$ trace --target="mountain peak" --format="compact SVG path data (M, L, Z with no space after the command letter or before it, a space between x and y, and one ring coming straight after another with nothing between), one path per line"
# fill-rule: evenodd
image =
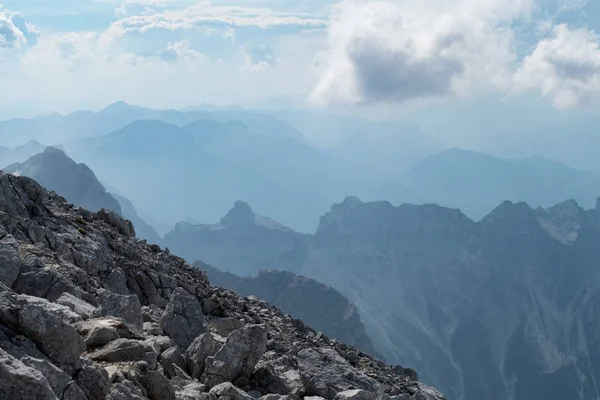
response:
M250 206L246 202L240 201L236 201L232 209L221 220L221 224L226 226L239 225L255 225L255 215Z

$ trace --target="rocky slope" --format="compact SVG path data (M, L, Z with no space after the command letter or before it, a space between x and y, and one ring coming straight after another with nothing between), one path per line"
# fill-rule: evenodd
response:
M318 231L305 239L296 251L286 249L287 254L297 254L298 258L285 264L266 257L278 252L271 248L269 253L244 253L249 260L262 259L265 265L288 265L288 269L333 287L354 303L376 348L389 362L415 367L424 381L441 388L450 399L528 400L593 399L600 397L597 383L600 379L600 340L597 336L600 305L600 207L586 211L571 200L548 209L533 209L524 203L505 202L479 222L474 222L459 211L433 205L393 207L389 202L366 203L350 196L322 218ZM195 244L200 247L211 242L213 254L219 254L218 243L208 236ZM213 260L215 265L223 265L237 255L228 254L221 260ZM223 247L230 253L236 249L226 242ZM260 244L261 237L251 238Z
M242 298L229 291L210 286L204 272L187 264L179 258L137 239L131 223L110 212L92 213L68 204L59 196L45 190L31 179L0 173L0 366L0 393L7 399L124 399L224 399L249 400L260 397L266 400L303 398L318 396L329 399L442 399L440 393L417 382L413 371L389 366L349 346L331 340L256 298Z
M201 263L193 264L203 269L207 272L211 283L234 291L243 296L256 296L279 308L285 313L302 320L309 325L331 337L352 345L370 354L377 354L370 338L366 335L365 328L355 306L333 288L306 277L300 276L288 271L262 270L256 277L241 277Z

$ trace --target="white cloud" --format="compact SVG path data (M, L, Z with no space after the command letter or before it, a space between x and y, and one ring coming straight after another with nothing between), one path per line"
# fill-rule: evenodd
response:
M181 30L195 30L210 27L220 26L229 27L255 27L263 29L276 27L293 26L305 28L325 28L327 21L307 14L283 12L265 8L259 8L240 6L215 6L208 2L198 2L185 8L171 8L159 11L146 9L144 13L127 16L111 24L105 33L106 39L114 39L129 33L142 33L157 29L170 31Z
M589 105L600 100L600 36L594 32L583 28L573 30L564 24L555 27L551 32L551 36L540 41L533 52L525 58L515 77L516 90L538 89L544 97L550 98L557 108L569 108L582 105Z
M0 4L0 48L18 48L30 44L34 44L37 42L39 35L35 28L31 24L27 23L23 15L17 12L12 12L6 9L2 11L2 7Z
M383 102L400 103L417 99L469 93L473 88L483 86L503 87L510 83L510 69L515 60L514 49L514 36L511 26L516 20L527 18L535 8L534 0L443 0L351 1L342 1L335 9L329 29L329 49L320 56L320 63L324 65L321 79L311 96L313 100L331 102L372 103Z
M168 47L160 53L160 58L165 61L171 62L176 61L181 61L194 62L203 61L207 58L199 52L193 50L190 42L184 39L178 42L169 43Z
M243 47L242 53L245 59L248 69L255 72L263 72L277 65L278 61L273 51L269 46L263 45L260 46L249 44Z

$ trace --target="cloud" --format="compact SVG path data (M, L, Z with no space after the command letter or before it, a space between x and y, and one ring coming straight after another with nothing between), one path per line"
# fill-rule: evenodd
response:
M583 28L573 30L562 24L555 27L551 32L551 36L540 41L533 52L525 58L521 66L515 75L516 90L538 89L544 97L550 98L555 106L562 109L591 104L600 100L600 36L593 31Z
M159 55L162 60L170 62L177 61L202 61L207 58L199 52L192 49L191 43L187 40L180 40L182 41L169 43L168 47L165 50L161 51Z
M277 65L278 61L273 51L269 46L263 45L259 46L255 45L244 45L242 52L246 61L246 64L249 70L257 72L263 72Z
M515 61L514 48L514 34L510 26L517 20L527 18L534 9L533 0L426 0L418 1L398 0L394 1L344 1L335 7L329 30L329 49L320 56L320 64L324 64L321 78L311 96L313 100L331 102L372 103L400 103L417 99L469 93L471 89L480 85L497 87L510 83L510 66Z
M27 23L22 13L12 12L6 9L3 12L0 4L0 48L18 48L29 44L30 45L37 43L39 34L31 24Z
M327 21L307 14L277 11L267 8L259 8L240 6L215 6L207 2L197 2L185 8L170 8L158 11L147 8L143 13L127 16L112 23L105 33L108 38L115 38L131 33L143 33L153 30L165 30L169 31L182 30L196 30L208 27L253 27L265 29L280 27L323 28L327 26Z

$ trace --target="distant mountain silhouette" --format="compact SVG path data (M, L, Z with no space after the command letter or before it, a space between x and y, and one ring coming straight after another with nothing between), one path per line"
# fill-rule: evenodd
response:
M534 206L548 207L571 198L577 201L585 207L592 207L600 193L600 175L576 170L561 163L541 157L531 157L519 160L501 159L477 152L452 149L428 157L420 161L410 170L404 183L412 189L420 193L431 202L446 206L459 208L472 218L479 219L491 211L498 204L505 200L524 201Z
M47 147L42 153L35 155L22 163L16 163L4 168L6 172L21 176L26 176L36 180L45 188L56 192L75 205L94 211L98 211L103 208L121 214L121 208L118 201L108 193L96 177L93 171L84 164L78 164L67 156L63 151L52 147Z

